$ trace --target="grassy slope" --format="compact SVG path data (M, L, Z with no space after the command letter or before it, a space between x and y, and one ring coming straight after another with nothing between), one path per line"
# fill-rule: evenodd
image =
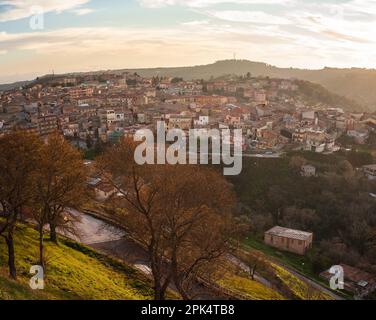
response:
M251 279L249 274L243 270L238 266L232 262L226 261L220 265L220 267L217 273L217 279L216 281L218 285L234 293L239 295L240 298L250 300L283 300L286 298L275 290L266 286L259 282Z
M267 245L257 240L252 237L247 237L244 242L247 249L255 249L260 251L267 255L267 256L275 258L279 261L287 266L289 266L298 271L306 275L311 278L317 278L314 272L311 264L309 260L304 256L299 255L285 251L282 251L275 248Z
M269 288L262 284L247 277L239 275L227 275L220 280L219 279L218 284L225 288L229 289L233 292L238 293L246 297L250 300L284 300L284 297L280 294L272 289Z
M305 282L301 280L290 272L285 269L284 268L274 264L272 264L276 272L276 274L289 288L294 295L298 298L304 300L330 300L332 299L329 295L320 292L312 288Z
M96 252L89 248L68 240L62 240L58 246L46 241L47 275L44 290L31 290L28 285L30 277L29 270L31 265L37 264L38 248L37 234L34 230L24 225L20 225L15 237L16 263L19 278L17 282L10 280L7 275L6 260L7 256L4 241L0 241L0 299L110 299L152 299L152 291L150 281L137 271L117 261Z

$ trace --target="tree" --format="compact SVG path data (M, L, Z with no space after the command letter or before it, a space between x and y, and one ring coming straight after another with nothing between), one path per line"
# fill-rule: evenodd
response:
M35 181L34 174L37 164L40 160L40 156L39 152L42 146L41 142L38 137L27 133L19 131L8 134L0 138L0 202L2 207L4 220L0 220L0 234L5 240L8 250L8 263L10 276L15 279L17 276L15 264L14 239L14 234L17 221L20 217L23 209L31 202Z
M93 146L93 140L91 136L92 135L87 135L86 140L86 145L88 149L91 149Z
M346 178L350 178L354 176L355 172L353 167L349 161L348 160L344 160L340 162L338 166L338 173L342 175Z
M68 208L78 208L85 198L87 176L81 153L73 147L57 132L49 136L41 151L41 158L36 173L37 180L36 187L34 191L35 217L39 225L41 254L41 262L43 262L43 228L45 224L49 223L50 233L50 239L57 244L57 234L56 230L58 227L63 231L74 232L74 223L77 219L75 216L69 213Z
M98 165L107 181L113 185L122 196L111 199L116 203L112 214L127 230L130 236L145 247L148 253L154 282L155 299L163 300L168 287L172 281L184 299L190 299L189 291L192 280L206 268L213 260L217 259L226 251L231 227L231 210L234 201L232 193L225 180L213 171L203 167L187 165L146 165L140 166L135 164L133 156L135 145L132 141L124 141L115 146L98 160Z
M296 229L305 230L316 230L317 227L320 221L320 218L314 210L307 208L299 208L295 206L291 206L284 209L283 218L281 221L283 226Z
M256 269L258 270L259 269L263 271L263 272L268 269L268 265L269 266L262 253L255 251L245 252L241 252L240 250L241 260L248 266L251 279L254 280L256 273Z
M175 77L171 79L171 83L174 84L178 83L183 81L183 78L179 77Z
M167 218L166 224L167 254L171 269L172 281L184 299L191 299L193 294L192 285L197 277L209 278L215 264L229 249L229 240L235 235L237 228L232 218L231 214L235 201L233 194L225 180L215 172L205 167L187 165L189 166L163 166L161 174L163 184L159 194L163 200L162 215Z
M363 151L351 151L347 153L347 160L355 167L359 167L373 163L373 157L371 153Z
M287 190L278 185L274 185L269 188L269 189L267 193L267 198L264 204L265 208L272 214L274 224L278 225L279 224L282 217L284 207L287 205L289 198L288 200L288 195Z
M298 156L292 156L289 163L290 168L291 168L295 171L299 172L301 169L301 167L307 163L307 161L304 157Z

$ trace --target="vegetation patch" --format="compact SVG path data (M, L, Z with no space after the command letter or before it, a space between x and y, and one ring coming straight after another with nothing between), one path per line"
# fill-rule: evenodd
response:
M29 274L30 267L38 262L38 237L37 232L28 226L19 224L15 237L16 265L19 277L17 281L10 280L7 274L6 261L7 261L6 248L4 241L0 242L0 299L84 299L107 300L117 299L122 300L136 300L153 299L152 282L139 272L124 264L107 256L102 255L87 247L69 240L61 240L58 246L46 240L46 251L47 269L44 290L30 290L29 285L29 280L32 275Z

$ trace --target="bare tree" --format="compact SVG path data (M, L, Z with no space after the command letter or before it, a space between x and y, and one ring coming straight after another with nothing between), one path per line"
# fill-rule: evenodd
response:
M40 259L43 264L43 227L48 223L50 228L50 238L53 242L57 242L57 228L63 231L73 232L74 228L74 223L78 218L69 213L68 208L79 208L86 195L86 182L87 176L81 153L74 148L57 132L49 136L41 151L41 158L36 171L36 186L34 192L34 218L38 222L40 239Z
M10 276L15 279L17 275L15 265L14 236L17 220L21 217L22 209L29 204L32 197L32 192L34 188L35 178L34 174L39 158L41 146L41 142L38 137L22 132L14 132L0 138L0 202L2 207L4 219L0 221L0 234L5 240L8 250L8 263Z
M300 168L307 163L307 161L304 157L296 155L294 156L292 156L289 163L290 168L297 172L298 172L302 169Z
M230 214L234 201L233 195L225 179L210 169L197 166L185 165L169 166L171 165L140 166L136 165L133 158L133 152L135 145L129 141L124 141L110 150L97 161L105 179L115 187L121 196L111 199L116 202L114 216L128 231L131 237L144 246L148 251L154 283L155 299L162 300L169 285L173 281L183 298L189 299L188 289L193 277L204 270L204 266L222 255L226 250L229 232L232 220Z

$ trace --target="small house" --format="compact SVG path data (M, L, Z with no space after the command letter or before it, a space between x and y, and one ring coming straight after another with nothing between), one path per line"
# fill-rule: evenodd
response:
M313 233L303 231L299 230L292 229L276 226L271 229L265 232L264 239L265 244L275 247L279 249L291 252L302 255L304 255L309 248L311 248L313 239Z
M310 165L303 165L301 168L301 175L304 177L311 177L316 175L316 168L314 166Z

